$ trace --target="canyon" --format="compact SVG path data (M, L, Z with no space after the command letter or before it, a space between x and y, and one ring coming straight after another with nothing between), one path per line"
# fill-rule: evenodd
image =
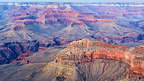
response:
M44 7L40 7L36 5L30 6L21 6L9 5L5 6L5 4L0 10L1 14L0 23L1 23L0 30L0 37L1 35L0 42L2 44L8 42L28 40L51 40L55 38L55 37L64 39L72 41L73 40L79 40L83 38L92 38L96 40L99 40L107 42L112 44L125 45L132 46L139 45L143 44L144 35L143 30L143 15L142 17L143 11L143 7L130 7L106 6L102 6L104 7L99 6L89 5L89 6L81 4L81 6L77 6L76 4L63 4L63 7L61 8L60 4L47 4L49 5L44 5ZM107 31L103 30L107 29Z
M0 3L0 14L0 81L144 81L144 19L144 12L143 8L142 3L133 4L131 3L104 3L106 4L99 3L95 4L73 3L12 3L8 5Z

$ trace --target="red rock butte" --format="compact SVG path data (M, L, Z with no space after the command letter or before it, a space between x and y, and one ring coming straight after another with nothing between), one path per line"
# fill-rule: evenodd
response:
M144 76L144 48L142 47L134 47L124 46L114 45L103 42L93 40L89 39L83 39L81 40L72 42L63 50L59 52L57 57L55 61L56 63L65 64L73 65L76 64L80 64L92 62L96 59L99 59L114 60L118 61L128 64L127 70L128 68L129 73L127 77L127 78L134 77L131 75L139 75Z

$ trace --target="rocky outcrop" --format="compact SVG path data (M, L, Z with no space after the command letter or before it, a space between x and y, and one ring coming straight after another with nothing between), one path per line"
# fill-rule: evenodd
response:
M111 60L115 61L119 61L128 65L126 68L128 72L128 74L126 76L127 79L132 78L133 78L134 75L136 79L140 79L144 77L144 58L144 54L143 56L144 48L142 47L133 47L123 46L113 45L106 43L98 41L96 41L88 39L81 39L83 40L75 41L73 42L68 45L67 48L66 48L58 53L56 60L54 62L59 64L70 65L91 63L95 61L97 59Z

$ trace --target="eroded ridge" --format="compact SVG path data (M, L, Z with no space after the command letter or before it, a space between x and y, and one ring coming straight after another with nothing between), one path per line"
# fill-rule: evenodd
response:
M129 65L127 68L129 72L127 78L133 77L133 75L139 75L144 76L144 48L142 46L138 47L121 46L109 44L104 42L96 41L89 39L82 39L82 40L71 42L64 50L60 51L57 57L56 58L55 62L61 64L66 64L71 65L87 63L92 62L97 59L113 60L120 61ZM139 79L139 77L135 77L138 79Z

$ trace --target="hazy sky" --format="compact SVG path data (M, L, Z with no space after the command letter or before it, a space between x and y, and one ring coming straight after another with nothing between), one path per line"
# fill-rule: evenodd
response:
M144 0L63 0L61 1L68 2L144 2ZM61 0L0 0L0 2L56 2Z

